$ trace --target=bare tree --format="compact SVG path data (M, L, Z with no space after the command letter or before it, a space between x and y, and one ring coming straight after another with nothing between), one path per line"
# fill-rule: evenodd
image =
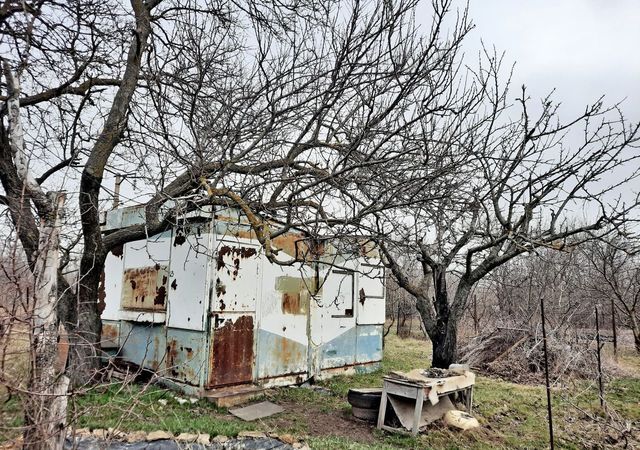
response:
M425 149L447 147L450 155L448 161L457 169L448 184L442 181L443 197L417 195L408 201L412 206L379 218L378 227L386 260L400 285L416 297L417 305L434 348L432 365L444 368L456 360L457 329L473 286L494 270L517 256L540 247L561 249L576 245L589 234L603 233L625 222L638 203L638 196L625 190L628 182L638 178L638 124L628 123L617 106L606 109L601 101L586 108L583 114L565 123L558 119L558 106L548 98L543 99L534 116L532 102L523 86L515 107L507 103L508 86L501 89L499 79L499 60L489 57L489 66L481 72L485 87L486 103L474 111L477 119L465 128L456 140L434 140L432 131L424 136ZM397 254L415 256L422 275L416 279L401 269ZM457 274L458 280L453 296L448 291L447 274ZM579 211L587 211L581 225L576 225ZM517 110L521 116L515 120L508 118ZM433 284L433 295L426 287L430 279Z
M615 311L619 312L624 324L630 328L633 334L636 352L640 353L640 263L637 252L631 240L616 235L613 239L590 242L583 250L583 254L591 269L588 278L588 287L590 295L607 306L611 304L611 314L615 316Z
M79 206L68 228L75 226L81 239L70 237L61 262L66 265L73 256L79 261L77 283L71 286L58 270L59 313L72 341L69 372L77 386L99 375L100 333L99 286L107 253L123 244L167 229L178 214L210 204L231 205L241 208L269 257L281 264L270 241L293 227L305 228L311 236L369 235L374 227L370 215L396 205L395 196L434 183L450 166L421 175L421 182L410 184L397 175L409 170L413 160L426 156L415 137L433 115L455 116L460 105L478 102L480 90L457 84L458 54L462 39L471 28L464 10L458 14L451 29L445 29L451 1L433 1L434 22L427 34L420 34L412 19L416 1L335 3L287 3L132 0L130 5L83 0L62 3L43 0L34 3L7 2L0 11L1 43L9 50L3 58L7 70L21 83L16 112L25 122L25 159L19 159L9 146L8 107L2 109L0 161L4 203L32 269L36 262L39 218L46 217L49 208L38 191L68 189ZM124 191L134 192L145 208L145 223L102 236L99 217L108 191L103 180L110 172L124 175ZM34 175L29 180L20 175L20 165L29 165ZM277 230L269 229L266 218L277 218L283 225ZM3 101L9 102L8 83Z

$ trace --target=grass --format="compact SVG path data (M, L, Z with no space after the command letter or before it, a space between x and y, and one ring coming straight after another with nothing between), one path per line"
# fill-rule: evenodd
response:
M373 373L336 377L319 383L323 389L282 388L268 391L267 398L286 407L284 413L256 422L244 422L205 401L180 405L172 392L155 386L121 385L102 386L83 396L74 398L69 412L77 427L100 428L117 428L124 431L149 431L161 429L175 433L196 432L234 436L244 430L256 430L281 434L288 433L305 440L313 449L353 449L426 448L443 449L548 448L548 435L545 390L543 386L521 385L490 377L478 376L474 400L474 413L482 425L480 429L469 432L458 432L437 424L431 425L426 433L416 437L385 433L350 419L350 405L345 401L349 387L380 387L382 374L394 370L407 370L428 365L430 351L428 343L413 339L401 340L394 336L388 336L381 370ZM585 381L570 381L553 389L554 428L557 448L574 449L624 442L599 406L596 384ZM607 404L618 424L627 425L640 436L640 372L631 375L612 379L606 385ZM19 403L14 399L0 406L0 417L7 419L10 426L20 425ZM626 354L624 362L627 366L640 367L640 357Z

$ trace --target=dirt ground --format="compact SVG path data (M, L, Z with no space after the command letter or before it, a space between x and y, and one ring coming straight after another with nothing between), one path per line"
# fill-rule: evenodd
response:
M349 411L345 410L327 412L323 412L321 408L294 402L279 402L280 405L284 407L286 411L300 418L307 423L307 431L309 435L316 436L334 436L356 441L363 444L372 443L376 441L373 431L375 428L374 424L371 424L353 417ZM288 416L278 418L274 417L271 421L278 428L285 428L290 425Z

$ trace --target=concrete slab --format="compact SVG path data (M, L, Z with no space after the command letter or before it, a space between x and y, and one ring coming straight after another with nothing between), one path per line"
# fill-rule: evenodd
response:
M229 410L230 413L239 418L246 421L252 421L274 415L283 412L285 409L278 405L268 401L264 401L259 403L240 408L232 409Z

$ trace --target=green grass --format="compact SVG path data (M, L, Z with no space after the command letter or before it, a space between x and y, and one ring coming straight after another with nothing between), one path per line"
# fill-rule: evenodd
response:
M148 431L161 429L175 433L196 432L234 436L244 430L257 430L279 434L288 433L306 441L313 449L388 449L392 448L445 449L548 448L548 434L545 390L543 386L522 385L482 376L477 379L474 401L474 413L481 423L481 429L460 433L439 424L432 424L425 434L416 437L382 432L352 421L346 397L349 388L381 386L383 374L393 370L407 370L428 366L430 351L428 343L413 339L402 340L390 335L386 343L382 370L373 373L334 377L319 383L323 390L296 388L273 389L266 394L267 398L286 407L284 413L256 422L246 423L205 401L180 405L173 392L153 386L130 385L126 386L115 385L98 387L91 392L73 399L70 409L70 417L76 427L103 428L113 427L125 431ZM599 407L596 385L592 382L567 380L566 384L553 389L554 428L557 448L576 449L616 442L617 435L608 424L605 413ZM619 421L625 422L640 436L640 378L639 374L634 377L614 378L606 384L607 404ZM11 427L19 425L21 418L19 404L15 398L0 406L0 417ZM625 365L639 366L640 358L628 354L625 358ZM327 427L318 427L325 422Z

